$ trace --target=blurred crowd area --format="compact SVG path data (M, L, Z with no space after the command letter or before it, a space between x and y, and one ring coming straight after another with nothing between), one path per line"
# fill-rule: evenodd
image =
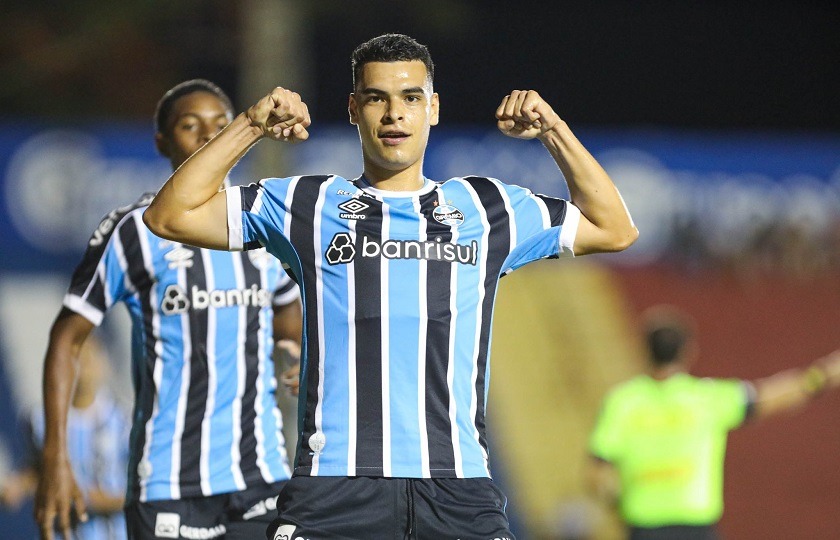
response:
M671 262L690 271L715 270L729 271L738 277L749 279L764 276L806 279L840 271L840 217L836 217L826 228L817 228L806 222L788 221L761 224L748 233L742 242L723 244L703 235L704 224L689 220L676 220L667 253Z

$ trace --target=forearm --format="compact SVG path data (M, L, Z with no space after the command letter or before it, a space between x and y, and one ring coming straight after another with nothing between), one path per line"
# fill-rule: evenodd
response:
M44 465L48 466L58 460L67 460L67 424L68 412L79 368L78 353L78 348L67 342L64 336L55 336L56 332L54 327L49 344L44 366L43 385L43 392L45 423L45 433L43 455Z
M558 118L551 129L540 135L540 139L554 159L566 179L572 201L580 210L582 214L597 230L597 244L590 249L589 246L580 246L582 253L593 251L617 251L627 248L638 236L638 232L616 187L607 173L575 136L563 120Z
M85 497L88 504L87 508L90 512L98 514L110 514L122 511L125 501L123 495L113 495L105 492L99 489L92 489L86 493Z
M221 132L182 164L164 185L144 214L144 222L156 235L178 241L197 241L195 244L210 247L225 247L215 245L221 238L217 235L210 238L202 238L202 229L212 228L224 223L223 217L219 216L218 208L211 208L213 199L220 196L219 190L229 172L254 143L262 137L261 128L253 126L245 114L240 114Z
M831 364L822 359L807 368L787 370L755 382L756 390L756 398L755 409L757 417L764 417L800 407L824 391L837 387L839 383L832 378Z

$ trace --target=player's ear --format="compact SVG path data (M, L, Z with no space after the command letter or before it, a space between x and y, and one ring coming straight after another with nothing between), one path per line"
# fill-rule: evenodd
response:
M357 106L354 93L349 94L348 107L349 120L352 125L358 125L358 115Z
M157 132L155 135L155 145L158 152L163 156L168 158L171 157L169 150L168 141L163 133Z
M433 92L431 100L431 106L430 125L433 126L437 125L439 122L439 95Z

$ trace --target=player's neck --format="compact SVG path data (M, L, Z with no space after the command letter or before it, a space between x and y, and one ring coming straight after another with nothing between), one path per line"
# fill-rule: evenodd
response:
M649 370L649 374L654 380L658 380L660 381L665 380L675 375L687 372L686 371L683 365L676 364L659 367L655 367Z
M398 171L393 171L374 166L366 163L364 169L364 178L372 187L382 190L399 192L416 191L423 187L425 180L422 173L422 161L420 163L405 169Z

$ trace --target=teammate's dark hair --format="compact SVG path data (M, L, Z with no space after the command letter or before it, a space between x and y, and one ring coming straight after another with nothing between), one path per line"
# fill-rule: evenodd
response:
M429 81L433 83L434 75L434 65L427 47L419 43L411 37L401 34L384 34L364 42L353 51L351 58L351 65L353 73L353 85L355 89L356 81L360 78L362 68L366 63L375 62L422 61L426 67Z
M198 92L204 92L212 94L219 98L228 110L232 113L234 109L230 98L216 84L204 79L193 79L178 84L166 92L159 101L156 108L154 118L156 132L160 133L164 133L167 128L168 119L174 104L181 97Z
M689 320L682 314L670 309L660 308L646 318L645 331L646 342L651 362L657 366L664 366L681 359L687 343L692 337L692 326Z

